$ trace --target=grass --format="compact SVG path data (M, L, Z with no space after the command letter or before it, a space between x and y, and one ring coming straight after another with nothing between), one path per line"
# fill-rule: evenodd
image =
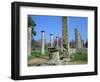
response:
M79 52L79 53L70 54L72 55L70 56L72 61L87 61L88 60L88 56L87 53L83 53Z
M74 53L70 55L71 61L87 61L88 59L87 51L86 53L78 52L79 53ZM40 50L33 50L30 56L28 56L28 60L36 58L40 58L49 57L48 51L46 50L44 55L41 54ZM60 53L60 55L63 55L63 53Z
M48 52L46 51L44 55L41 54L40 50L34 50L32 51L30 56L28 56L28 59L32 59L41 57L45 57L48 56Z

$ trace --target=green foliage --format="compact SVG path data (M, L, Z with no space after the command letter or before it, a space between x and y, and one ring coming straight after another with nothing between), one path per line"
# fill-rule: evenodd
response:
M36 30L35 32L32 28L32 33L35 37L36 35Z
M32 34L35 35L36 35L36 31L35 33L34 28L36 25L34 21L31 17L32 16L28 16L28 28L30 28L31 26L32 30Z
M36 26L35 22L32 20L31 16L28 16L28 27L32 27Z
M86 53L78 52L80 53L75 53L70 56L71 60L74 61L87 61L88 60L88 56L87 53Z
M31 56L27 57L30 59L32 59L37 57L40 57L38 56L42 54L38 51L32 51Z
M43 56L40 51L41 50L33 50L30 57L29 55L28 58L29 59L31 59L44 57L48 57L48 52L47 50Z
M34 40L32 40L31 46L33 51L34 50L38 47L38 42Z

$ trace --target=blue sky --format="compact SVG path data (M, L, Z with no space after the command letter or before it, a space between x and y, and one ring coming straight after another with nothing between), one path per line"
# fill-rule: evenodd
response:
M54 34L54 39L56 36L61 37L62 37L62 17L60 16L43 16L39 15L41 16L35 15L37 16L33 15L31 16L32 18L35 22L36 23L35 30L37 34L36 36L33 36L35 40L40 40L41 38L41 31L44 30L45 32L45 37L47 42L51 41L50 40L50 35L51 33ZM86 17L80 17L68 16L68 24L69 38L70 40L74 40L75 38L75 34L74 29L77 28L81 35L81 38L86 41L87 37L88 32L87 34L88 18Z

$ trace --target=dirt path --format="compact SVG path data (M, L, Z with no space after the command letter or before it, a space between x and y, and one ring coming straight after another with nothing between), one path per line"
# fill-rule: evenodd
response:
M48 57L43 57L45 58L37 58L28 60L28 66L36 66L46 63L48 61ZM65 61L64 60L63 65L74 65L83 64L87 64L87 62L85 61L71 61L67 62L69 61Z
M37 65L42 64L47 62L48 58L34 58L36 59L32 59L28 61L28 66Z

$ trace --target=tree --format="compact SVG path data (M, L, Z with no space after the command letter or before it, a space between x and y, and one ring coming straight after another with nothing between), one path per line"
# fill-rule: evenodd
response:
M32 16L28 16L28 56L32 55L31 54L32 44L32 39L33 35L36 35L36 31L35 33L34 28L36 25L32 18L30 17Z
M34 31L34 28L36 25L34 21L31 17L32 16L28 16L28 28L32 28L32 34L35 35L36 35L36 31Z
M28 27L29 27L33 26L31 27L36 26L35 22L32 20L31 16L28 16Z

